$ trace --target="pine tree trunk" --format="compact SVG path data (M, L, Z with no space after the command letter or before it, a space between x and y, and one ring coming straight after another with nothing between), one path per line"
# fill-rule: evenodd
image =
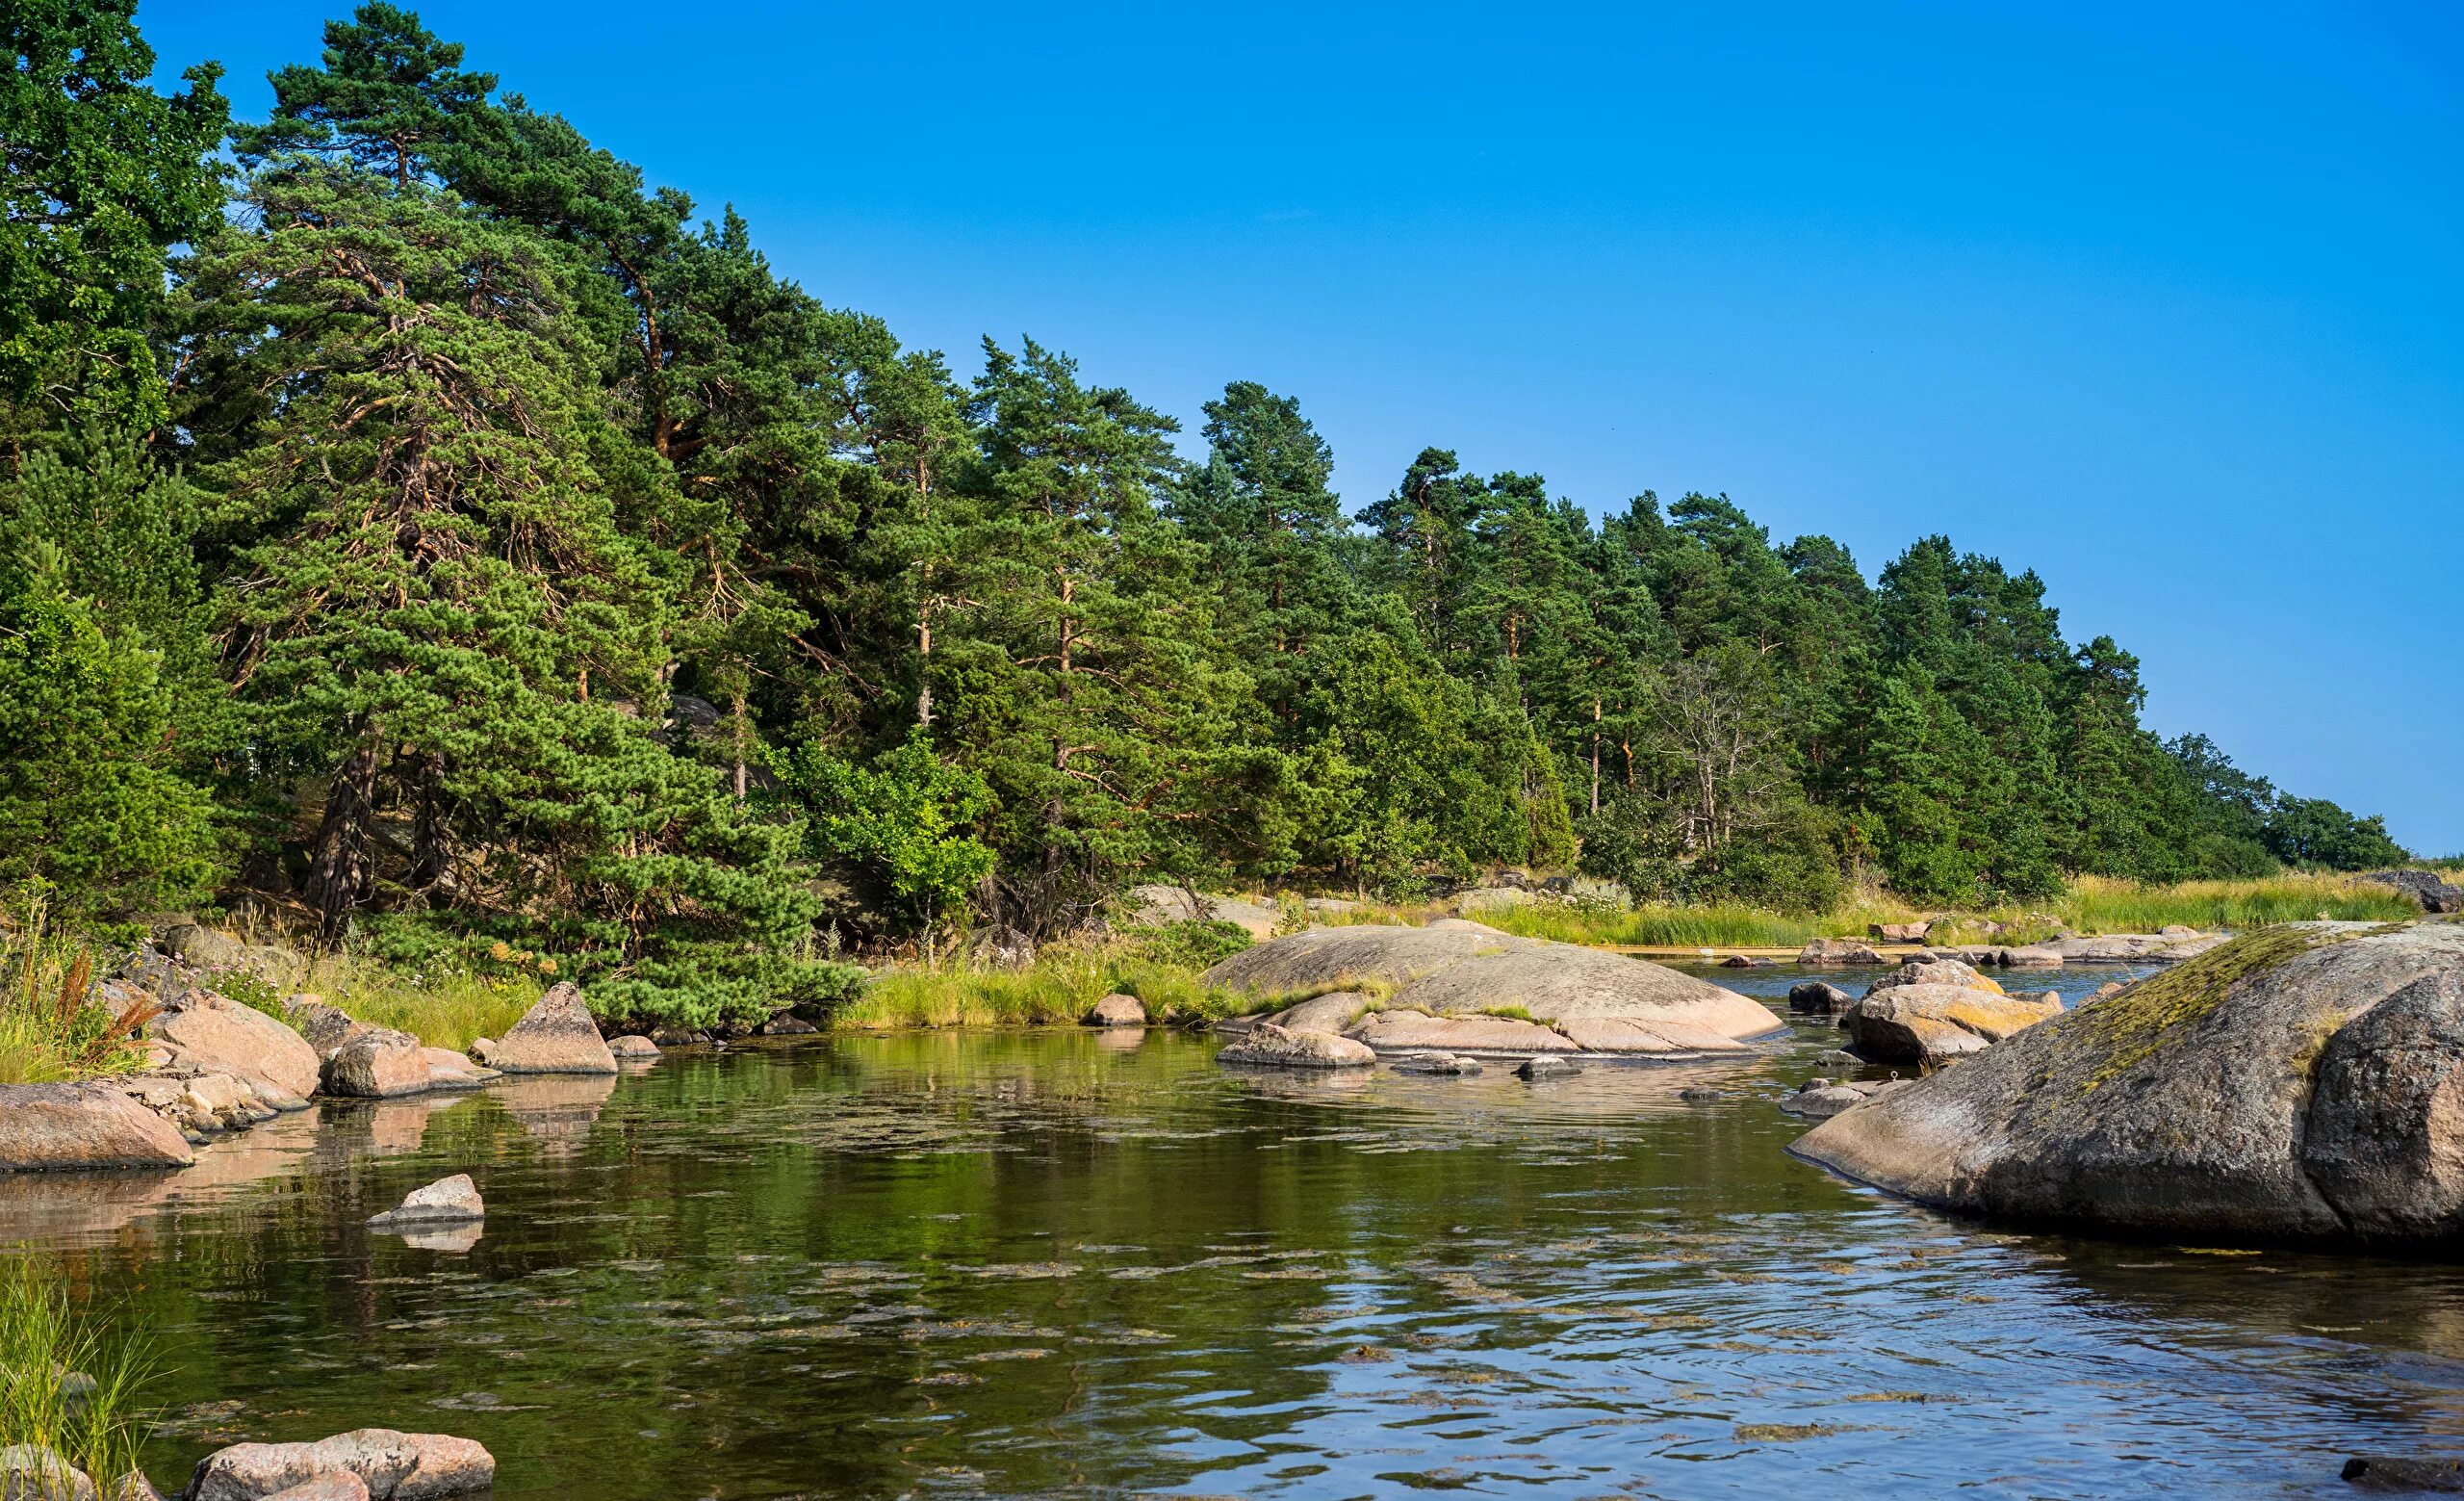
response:
M303 895L321 914L321 934L328 944L339 939L349 911L365 901L373 885L372 830L377 764L376 736L362 728L360 741L338 767L329 786Z

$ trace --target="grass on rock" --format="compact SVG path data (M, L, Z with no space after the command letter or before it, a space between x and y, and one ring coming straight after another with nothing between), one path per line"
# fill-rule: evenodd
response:
M455 970L401 973L367 958L347 955L318 959L304 987L361 1022L411 1033L427 1046L464 1050L477 1038L500 1039L538 1001L546 986L542 980L519 973L489 975Z
M138 1408L147 1362L135 1346L106 1347L87 1321L78 1317L61 1284L33 1260L19 1257L0 1263L0 1445L34 1444L49 1448L112 1492L115 1482L137 1467L138 1447L147 1425L147 1415ZM38 1488L25 1494L49 1494Z

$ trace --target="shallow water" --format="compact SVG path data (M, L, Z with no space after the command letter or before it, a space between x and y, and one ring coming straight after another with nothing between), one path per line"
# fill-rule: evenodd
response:
M1233 1074L1203 1037L1067 1032L842 1037L670 1056L614 1080L527 1080L474 1098L319 1109L217 1149L180 1178L0 1179L0 1239L44 1251L85 1296L152 1329L171 1412L145 1458L162 1484L216 1446L381 1425L475 1436L500 1457L500 1497L640 1498L1172 1493L1326 1498L1443 1489L1513 1496L1759 1494L1810 1482L1828 1495L2335 1494L2348 1453L2464 1448L2464 1276L2450 1267L2275 1252L2248 1255L1996 1233L1848 1186L1783 1152L1803 1126L1773 1108L1839 1034L1801 1024L1760 1059L1720 1066L1603 1066L1564 1081ZM488 1199L486 1229L467 1250L370 1233L363 1222L424 1180L467 1169ZM1792 967L1714 976L1769 996L1804 975ZM2117 972L2072 970L2046 981L2076 994Z

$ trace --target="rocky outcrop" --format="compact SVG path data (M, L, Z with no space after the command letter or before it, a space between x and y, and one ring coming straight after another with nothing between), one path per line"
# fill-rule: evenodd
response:
M2260 931L2014 1037L1981 1056L1825 1123L1793 1148L1803 1157L1929 1203L2014 1220L2150 1234L2456 1244L2464 1234L2464 926L2427 921L2400 927L2312 923Z
M1778 1019L1757 1001L1661 966L1577 945L1510 936L1477 923L1450 919L1417 928L1364 926L1315 929L1260 945L1219 962L1204 977L1208 984L1253 995L1383 990L1385 1007L1350 1022L1347 1034L1379 1047L1530 1052L1563 1049L1674 1057L1742 1051L1745 1041L1778 1030ZM1468 1040L1475 1034L1498 1037L1495 1046Z
M2420 903L2425 913L2449 914L2464 912L2464 887L2453 884L2429 871L2417 869L2388 869L2358 874L2355 879L2391 887L2411 896Z
M1345 1069L1368 1067L1375 1062L1375 1053L1364 1044L1332 1033L1304 1029L1289 1029L1270 1023L1260 1023L1219 1052L1218 1062L1257 1067L1318 1069Z
M1127 920L1141 925L1158 927L1188 921L1222 921L1235 923L1260 943L1273 937L1282 916L1276 906L1241 897L1199 893L1181 887L1164 884L1148 884L1134 887L1126 893Z
M2062 1003L2051 992L2033 999L1949 984L1917 983L1878 990L1863 997L1840 1019L1856 1052L1868 1061L1888 1064L1933 1065L1977 1053L2027 1028L2062 1014Z
M1099 998L1085 1018L1086 1024L1100 1027L1136 1027L1147 1024L1148 1018L1145 1006L1139 997L1116 992Z
M319 1088L320 1061L314 1048L297 1032L278 1019L212 992L192 991L171 997L162 1014L147 1024L147 1034L169 1050L172 1064L244 1078L263 1095L303 1101Z
M187 1167L195 1160L188 1140L178 1127L112 1084L91 1083L0 1085L0 1172L54 1171Z
M578 987L569 981L555 984L505 1036L494 1044L488 1059L488 1066L505 1074L615 1074L616 1062L586 1007Z
M1889 962L1864 942L1841 938L1817 938L1808 941L1795 961L1802 966L1825 968L1855 966L1878 966Z
M185 1493L186 1501L262 1501L328 1474L346 1472L359 1479L373 1501L422 1501L486 1490L494 1485L495 1462L487 1450L475 1441L442 1435L410 1434L371 1427L310 1443L244 1443L220 1450L199 1463Z
M484 1203L468 1174L457 1174L413 1190L396 1208L373 1217L368 1222L372 1228L386 1230L424 1229L484 1218Z

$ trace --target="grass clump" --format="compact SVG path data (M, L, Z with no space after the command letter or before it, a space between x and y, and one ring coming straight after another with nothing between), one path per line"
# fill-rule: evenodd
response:
M0 1265L0 1447L27 1443L48 1448L111 1493L115 1482L136 1468L138 1448L147 1419L138 1406L146 1370L142 1355L131 1345L110 1350L73 1311L64 1290L23 1259Z
M411 1033L427 1046L463 1050L480 1036L499 1040L540 999L546 981L519 969L494 974L440 966L402 973L365 957L345 955L319 959L313 967L306 988L361 1022Z
M0 1084L61 1082L134 1070L141 1056L133 1042L136 1031L157 1012L150 1002L141 1000L116 1007L105 1002L95 982L93 950L49 928L40 895L34 895L21 905L15 936L0 945Z
M840 1010L834 1020L839 1025L862 1028L1008 1026L1075 1023L1105 995L1119 993L1138 996L1153 1018L1210 1019L1253 1009L1245 998L1203 985L1196 965L1153 956L1139 941L1046 946L1029 967L998 970L959 963L889 970L875 976L862 996Z

